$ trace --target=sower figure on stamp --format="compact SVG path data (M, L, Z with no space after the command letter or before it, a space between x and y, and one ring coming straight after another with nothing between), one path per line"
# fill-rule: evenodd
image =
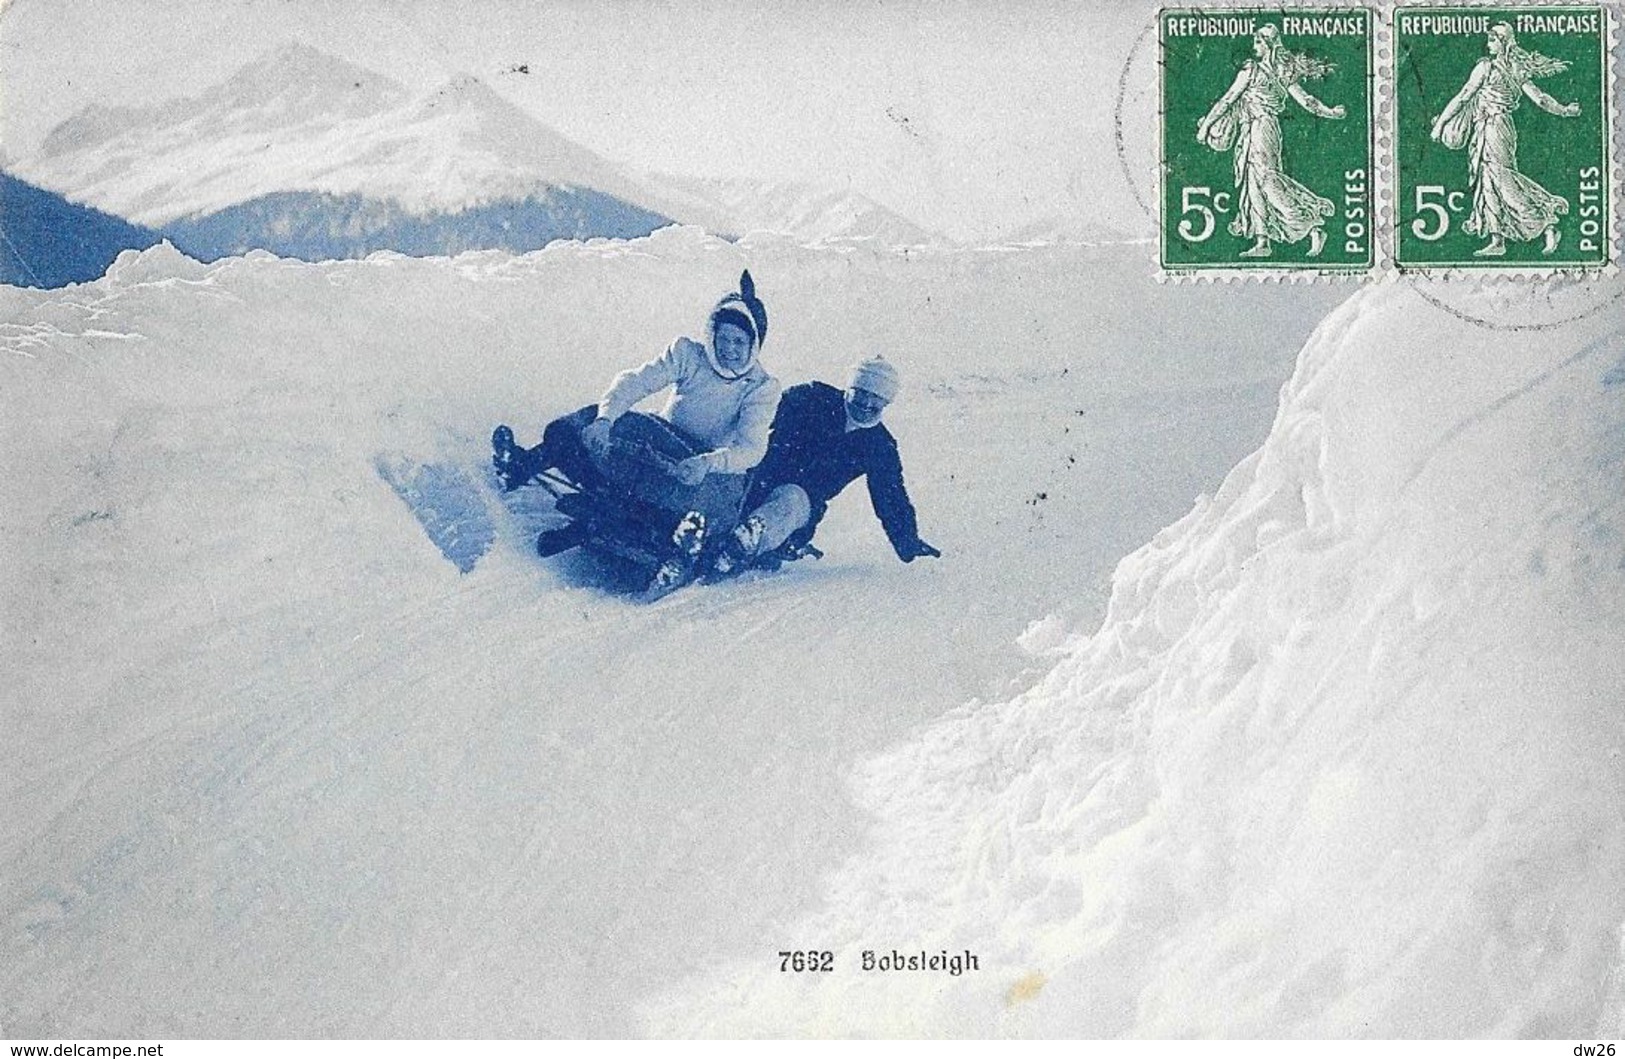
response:
M916 513L906 491L897 441L881 422L882 414L901 388L898 373L890 362L877 355L856 365L846 392L823 382L805 383L786 389L774 420L767 454L756 471L744 509L751 513L708 554L710 576L730 576L752 566L772 567L805 554L817 554L810 542L832 499L857 478L865 476L872 505L897 556L906 563L921 557L941 558L941 552L919 538Z
M1562 104L1534 84L1533 79L1566 71L1569 64L1519 47L1510 24L1498 23L1487 33L1488 56L1478 61L1467 82L1433 122L1430 138L1454 150L1466 146L1474 206L1462 230L1489 240L1474 256L1494 257L1506 254L1506 238L1527 241L1543 238L1543 254L1554 253L1559 241L1558 218L1569 211L1567 200L1550 192L1518 170L1518 134L1512 116L1525 96L1542 110L1559 117L1577 117L1582 111L1577 103Z
M1238 189L1237 212L1229 227L1230 234L1254 241L1240 256L1251 258L1270 257L1274 243L1296 243L1309 238L1308 256L1318 256L1326 245L1325 220L1335 212L1334 204L1287 175L1283 167L1280 116L1288 96L1309 113L1325 119L1342 119L1347 111L1341 106L1329 107L1308 93L1300 82L1320 79L1334 70L1331 64L1285 49L1276 26L1264 25L1253 36L1254 59L1247 60L1230 87L1198 124L1197 139L1217 151L1234 150L1235 185Z
M689 581L709 525L735 525L747 484L746 474L763 459L781 386L759 363L758 354L767 330L767 315L748 271L742 274L739 291L724 296L710 313L706 345L681 336L661 356L619 374L600 401L548 423L539 446L520 448L508 426L499 426L493 434L493 463L505 489L514 489L555 468L578 487L617 489L648 518L666 511L672 520L668 553L655 574L649 592L655 596ZM670 387L671 393L659 417L630 411L640 401ZM584 541L584 530L572 525L583 539L559 539L559 533L549 534L546 555ZM654 463L615 457L628 450L654 454Z

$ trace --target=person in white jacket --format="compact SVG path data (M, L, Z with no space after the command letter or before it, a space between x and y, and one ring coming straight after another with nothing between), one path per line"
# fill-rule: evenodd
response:
M680 336L660 356L617 375L600 401L548 423L539 446L519 448L509 427L500 425L493 434L493 463L505 489L516 489L555 469L577 485L592 488L607 480L608 456L616 437L651 445L674 463L672 476L680 486L695 489L705 498L697 507L743 498L745 475L763 459L780 395L780 383L760 365L759 353L767 331L767 314L748 271L741 274L740 289L721 297L709 316L707 343ZM669 388L671 392L655 424L631 408L641 401ZM685 557L699 546L692 533L675 544ZM667 569L667 581L679 575Z
M668 388L672 391L660 415L695 452L679 461L679 478L685 485L696 485L709 473L743 474L762 460L780 392L779 384L759 363L759 352L767 330L766 312L747 270L741 275L740 291L723 296L709 316L709 341L703 344L685 336L677 339L660 356L617 375L600 401L547 424L541 445L527 449L516 446L511 429L500 425L493 437L494 465L506 489L519 488L547 470L556 469L575 482L593 481L597 470L586 455L606 452L614 425L640 401Z

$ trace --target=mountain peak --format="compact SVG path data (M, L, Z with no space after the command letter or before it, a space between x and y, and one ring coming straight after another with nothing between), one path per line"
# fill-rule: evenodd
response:
M226 80L193 97L179 97L148 105L110 106L92 103L51 129L42 144L39 157L47 159L100 145L133 131L148 136L159 130L192 130L185 138L194 139L201 133L220 130L222 123L260 131L300 124L323 115L356 118L370 116L395 107L410 96L403 86L390 79L298 41L289 41L255 59Z
M452 107L456 109L473 111L522 113L517 107L478 76L470 73L459 73L423 96L423 107L428 108Z
M140 110L130 107L109 107L93 102L59 123L50 130L42 142L39 153L42 158L48 159L77 150L91 148L117 136L128 126L139 120Z
M288 101L319 102L330 104L347 113L378 109L399 99L403 93L402 86L390 79L299 41L289 41L244 66L220 87L219 94L231 105L238 107L262 107Z

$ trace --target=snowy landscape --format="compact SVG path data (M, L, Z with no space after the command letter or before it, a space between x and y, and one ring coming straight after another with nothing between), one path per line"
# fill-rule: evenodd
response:
M303 44L286 44L198 95L145 106L88 106L51 129L35 155L15 167L18 177L162 234L191 257L206 262L259 249L311 261L361 257L380 249L430 257L481 249L534 250L558 239L635 238L675 223L695 224L727 237L764 229L809 241L858 241L893 246L941 241L924 230L858 195L783 182L678 178L621 167L553 131L474 75L460 75L421 93Z
M83 109L4 155L27 203L149 233L87 282L0 284L0 649L8 767L0 785L0 1038L876 1037L1607 1038L1625 1035L1625 283L1159 284L1145 239L1112 238L1122 219L1072 219L1089 241L1046 239L1047 221L1010 225L1019 238L958 241L853 189L725 175L658 176L557 135L478 78L425 92L299 43L269 49L207 92ZM761 362L784 382L844 381L858 358L882 352L901 369L903 394L886 413L934 559L897 562L858 485L836 500L816 539L825 556L643 604L599 589L582 561L534 554L538 490L479 491L452 515L477 532L449 556L380 469L433 467L485 481L495 423L534 443L544 422L598 397L613 374L692 334L748 267L772 321ZM355 207L326 233L382 216L455 219L494 204L575 208L588 225L646 210L647 230L549 235L536 246L338 248L311 255L240 241L274 195L297 219L320 197ZM976 956L966 973L865 970L866 953ZM221 254L183 254L171 225L207 222ZM832 951L832 972L783 972L783 950Z

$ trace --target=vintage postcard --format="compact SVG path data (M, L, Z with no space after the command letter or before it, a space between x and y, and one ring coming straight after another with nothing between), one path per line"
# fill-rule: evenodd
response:
M745 0L13 0L0 8L0 1039L10 1055L199 1057L460 1047L531 1054L560 1040L1081 1039L1144 1054L1168 1041L1466 1041L1530 1039L1529 1054L1606 1057L1625 1030L1625 280L1618 267L1616 4L1159 3L1149 0L750 3Z

